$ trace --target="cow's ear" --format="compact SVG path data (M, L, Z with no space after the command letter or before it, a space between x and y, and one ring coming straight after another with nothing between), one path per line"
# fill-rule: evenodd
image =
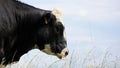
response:
M48 20L45 16L44 21L44 23L47 25L49 21Z
M51 13L47 13L43 15L41 19L44 25L45 23L47 25L52 23L52 20L54 20L54 18L52 14Z

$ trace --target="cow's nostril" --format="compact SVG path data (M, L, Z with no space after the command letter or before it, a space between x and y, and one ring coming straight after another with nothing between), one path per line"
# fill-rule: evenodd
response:
M60 54L62 58L64 58L68 55L69 51L67 48L64 48L61 52Z
M65 54L66 57L68 55L68 51L66 51Z

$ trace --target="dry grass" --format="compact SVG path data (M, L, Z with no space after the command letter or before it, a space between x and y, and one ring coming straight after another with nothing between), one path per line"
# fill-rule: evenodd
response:
M98 62L98 58L96 59L95 53L93 52L95 52L94 48L90 50L86 55L87 56L82 57L79 52L81 50L78 49L74 50L71 55L68 56L71 56L64 59L57 61L50 65L48 68L120 68L120 57L116 57L115 59L111 61L110 57L113 57L107 50L105 54L104 53L101 59L100 58ZM1 62L0 67L0 68L4 68L4 67Z
M52 64L49 68L120 68L120 57L116 57L115 60L111 60L110 57L115 57L113 56L107 51L106 52L104 55L104 57L103 55L101 60L100 58L98 62L98 58L97 60L94 53L96 51L93 49L91 49L86 55L85 57L81 57L79 53L80 50L74 50L71 55L70 58L71 59L66 59L62 60L61 64L59 61L58 61Z

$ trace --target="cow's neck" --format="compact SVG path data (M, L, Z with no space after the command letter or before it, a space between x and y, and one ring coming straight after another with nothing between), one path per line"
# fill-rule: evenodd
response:
M51 12L50 11L37 8L34 7L20 2L19 1L15 1L18 3L16 3L16 7L14 8L16 8L15 12L17 17L16 17L18 21L19 22L24 19L27 18L29 18L29 21L31 17L32 20L40 18L39 19L47 12ZM34 21L34 23L35 23L35 22Z
M41 27L40 23L43 23L41 22L40 21L41 17L45 14L51 11L36 8L28 5L20 2L21 3L17 2L16 4L16 8L15 6L16 10L15 11L16 15L15 13L16 17L16 20L18 25L17 29L18 27L18 31L21 31L21 29L23 33L26 32L28 32L25 34L32 32L33 33L37 31L35 30L39 30L37 29Z

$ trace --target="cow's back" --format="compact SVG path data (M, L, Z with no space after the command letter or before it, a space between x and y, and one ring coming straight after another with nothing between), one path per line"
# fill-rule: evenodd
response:
M15 6L14 2L13 2L9 0L0 0L0 37L2 37L7 36L12 34L15 30L16 25L17 25L15 17L15 12L13 11L15 11L14 7L15 9L14 4Z

